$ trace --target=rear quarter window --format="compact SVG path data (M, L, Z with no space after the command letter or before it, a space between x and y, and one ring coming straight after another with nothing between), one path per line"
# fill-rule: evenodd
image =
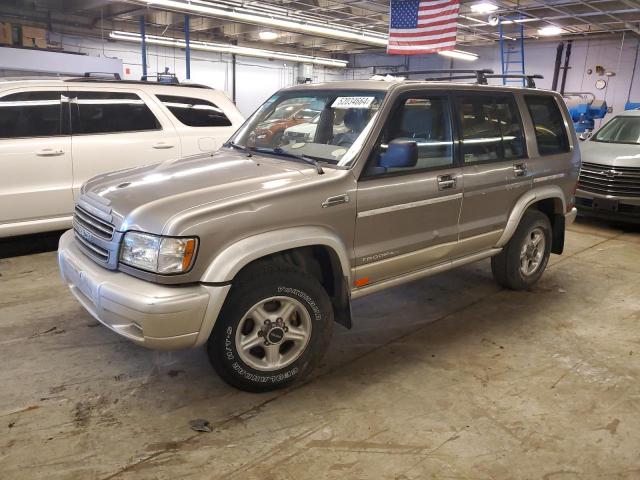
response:
M155 95L171 113L178 120L184 125L192 127L225 127L232 126L232 123L225 114L222 109L212 102L205 100L191 97L167 95Z
M526 95L525 100L534 125L539 154L544 156L568 152L570 148L568 136L565 128L563 116L558 105L553 96L531 95Z

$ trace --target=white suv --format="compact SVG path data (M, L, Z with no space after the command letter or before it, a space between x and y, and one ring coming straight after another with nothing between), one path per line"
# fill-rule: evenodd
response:
M197 85L166 85L158 83L101 79L93 77L45 79L5 79L0 82L0 237L68 228L71 224L74 202L83 183L95 175L216 150L243 122L242 116L223 92Z

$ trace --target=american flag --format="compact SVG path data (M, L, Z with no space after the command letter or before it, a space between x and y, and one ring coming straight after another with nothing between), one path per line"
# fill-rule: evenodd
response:
M444 50L453 50L456 44L457 22L459 10L459 0L391 0L389 38L387 53L392 54L423 54L434 53Z

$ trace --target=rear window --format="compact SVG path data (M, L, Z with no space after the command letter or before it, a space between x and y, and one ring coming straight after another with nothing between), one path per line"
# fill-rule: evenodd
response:
M57 136L62 134L61 127L61 92L49 91L36 91L11 94L0 98L0 138L16 138Z
M133 93L115 92L70 92L71 104L72 126L73 134L91 134L114 133L153 130L161 129L159 122L149 108L139 96Z
M221 109L216 105L209 101L201 99L181 96L163 95L157 95L157 97L172 114L183 124L192 127L223 127L232 126L231 122Z
M472 95L459 97L458 102L462 140L462 150L465 164L517 159L525 156L524 140L518 110L513 98L509 96Z
M562 114L554 98L550 96L530 96L524 96L534 124L538 149L540 155L550 155L568 152L570 148L569 142Z

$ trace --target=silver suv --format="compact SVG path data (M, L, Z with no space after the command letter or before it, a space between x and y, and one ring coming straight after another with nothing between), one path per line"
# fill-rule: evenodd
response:
M96 177L85 184L76 205L74 227L60 239L59 264L63 278L80 303L103 324L140 345L161 350L205 346L215 370L230 384L247 391L264 391L285 386L310 372L329 344L334 322L351 327L350 300L488 257L497 282L516 291L530 287L541 277L551 253L562 254L565 226L575 218L574 195L580 164L576 137L566 108L559 94L534 89L419 81L381 81L369 80L298 86L281 90L268 99L218 152ZM319 115L312 138L294 141L285 136L267 143L258 137L273 124L273 113L303 105Z

